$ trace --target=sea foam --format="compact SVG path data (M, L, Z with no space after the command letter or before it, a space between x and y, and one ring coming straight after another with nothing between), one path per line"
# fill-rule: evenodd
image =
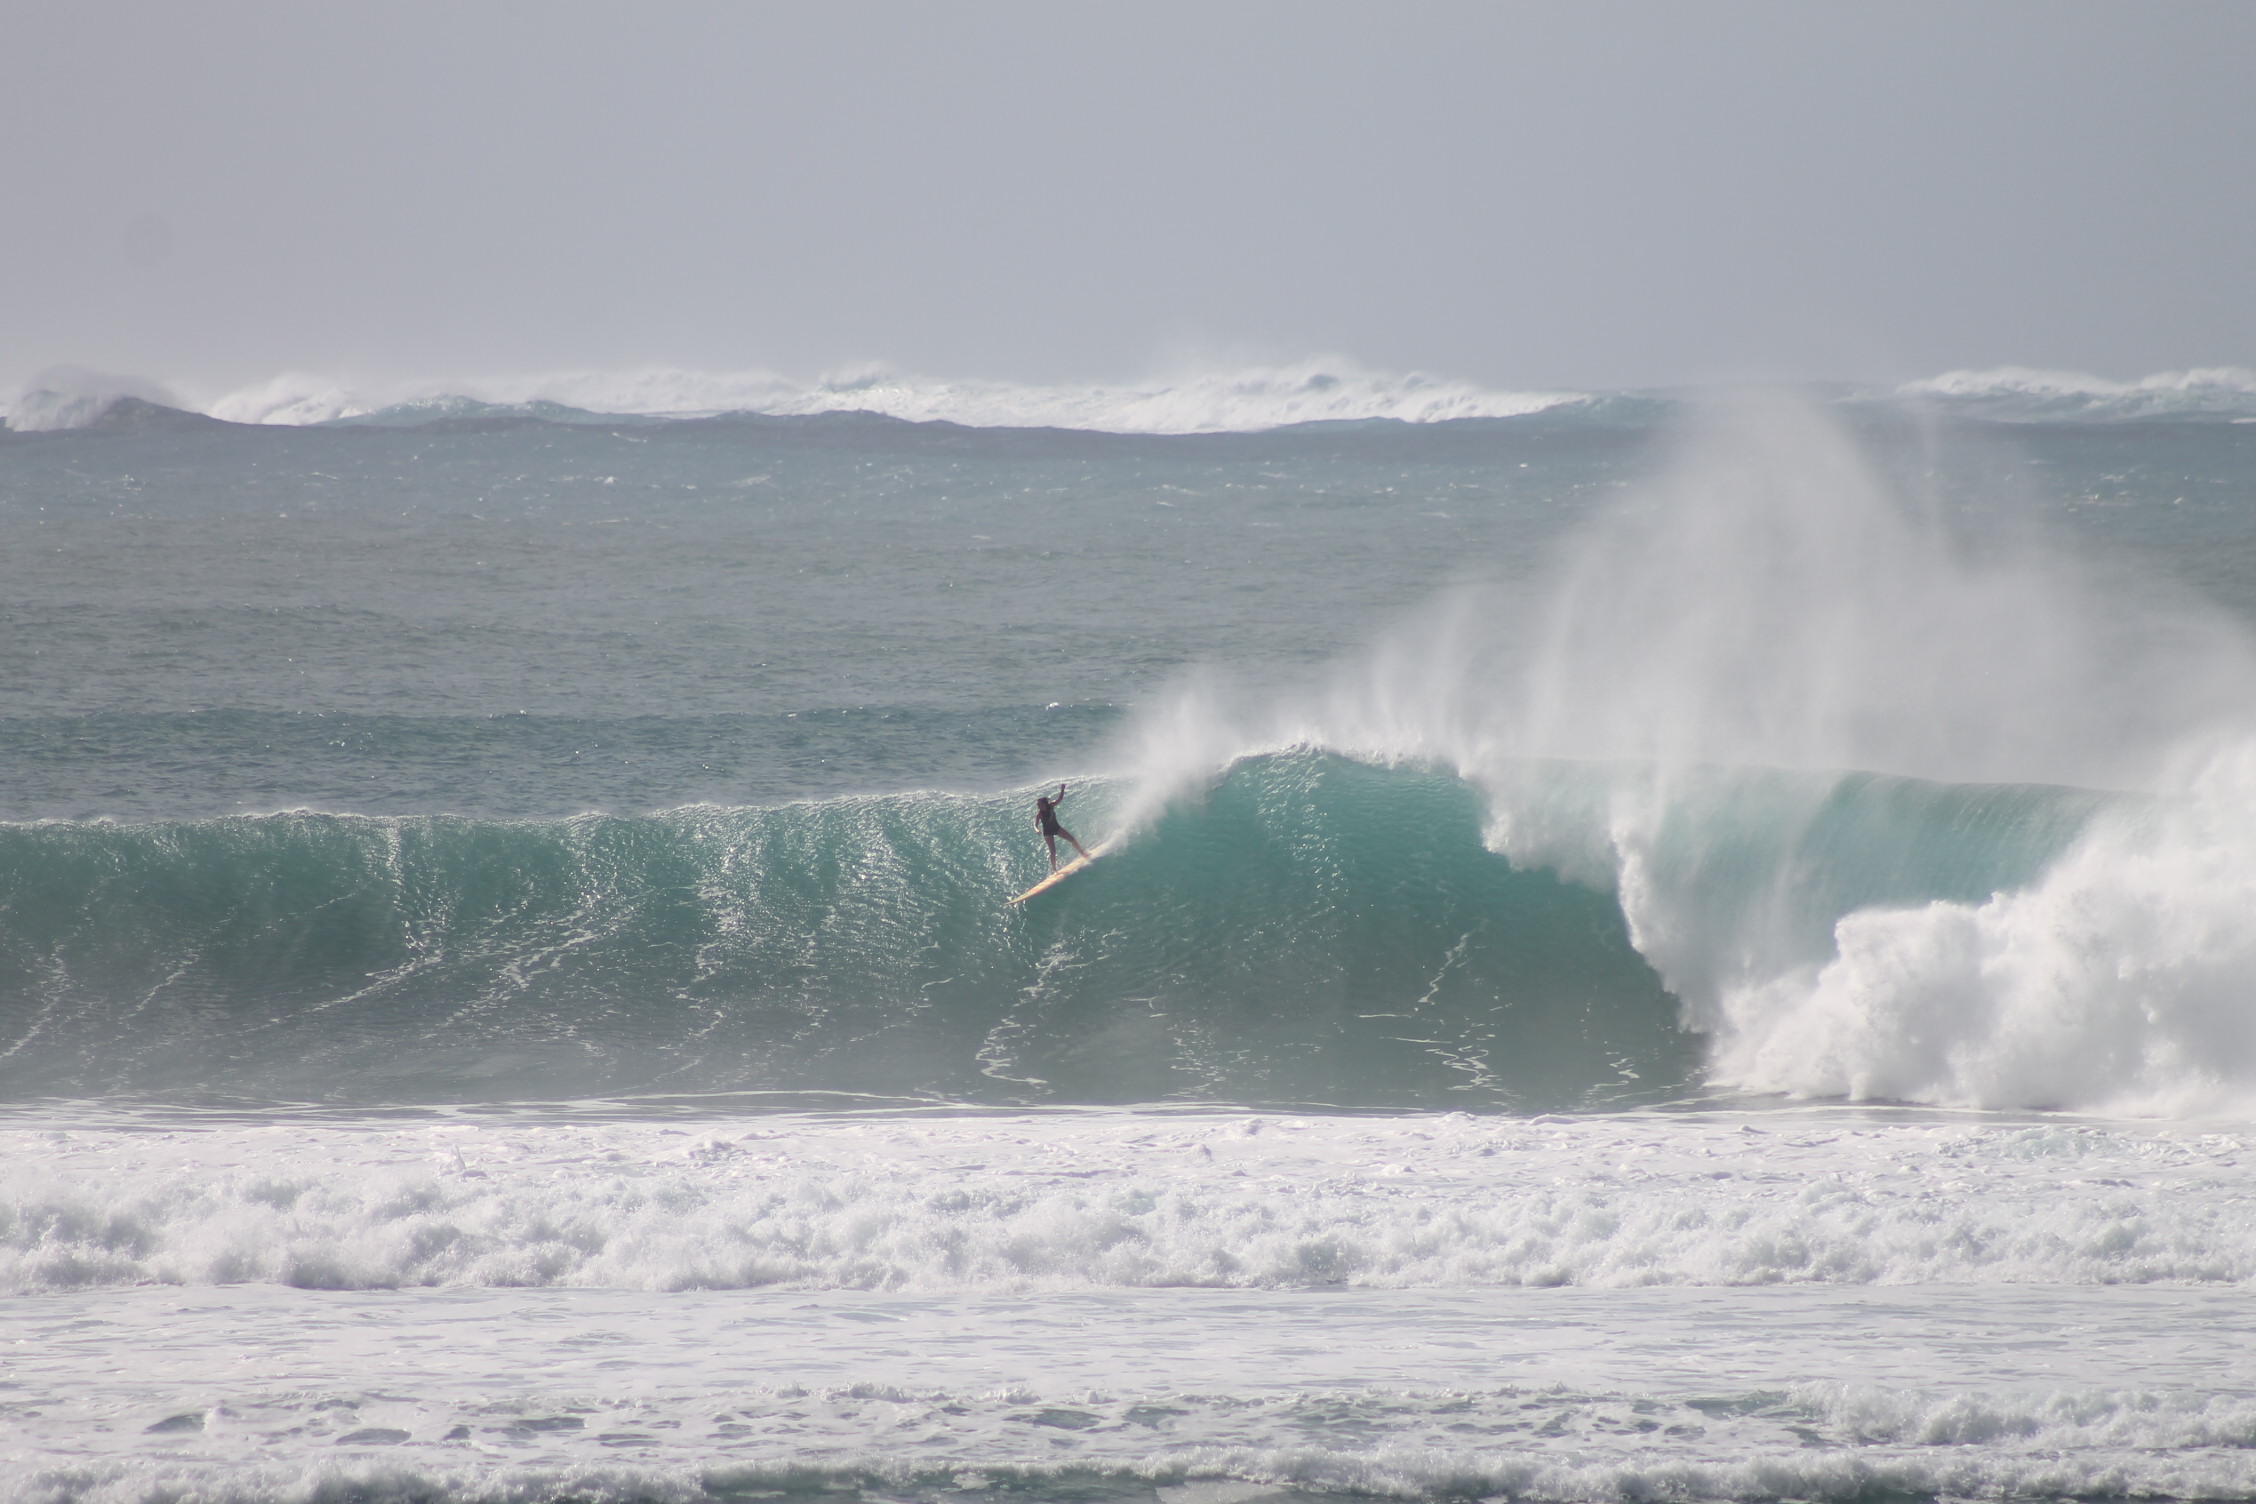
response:
M1357 1117L1112 1112L964 1117L929 1114L717 1120L676 1127L643 1122L165 1125L11 1132L0 1222L0 1287L21 1291L256 1282L319 1289L565 1286L655 1291L771 1287L892 1291L1553 1287L2256 1282L2256 1195L2248 1135L2084 1123L1972 1124L1913 1118L1750 1117L1714 1111L1583 1118Z
M2002 1405L1926 1393L1837 1396L1818 1388L1670 1403L1634 1393L1350 1391L1247 1400L1168 1391L1132 1396L919 1392L867 1386L765 1397L719 1386L700 1409L576 1396L570 1413L513 1415L494 1405L406 1405L390 1395L339 1394L324 1409L260 1402L241 1415L260 1429L168 1447L104 1437L101 1457L0 1463L0 1485L17 1497L108 1503L182 1497L255 1503L306 1498L659 1501L820 1496L846 1502L986 1496L1116 1500L1123 1504L1341 1504L1378 1498L1570 1501L1930 1498L2247 1498L2256 1488L2245 1405L2220 1397L2109 1391L2056 1393ZM1932 1436L1867 1437L1857 1427L1880 1408L1931 1422ZM385 1410L402 1425L340 1427ZM456 1432L403 1428L461 1416ZM2187 1430L2215 1439L2172 1443Z

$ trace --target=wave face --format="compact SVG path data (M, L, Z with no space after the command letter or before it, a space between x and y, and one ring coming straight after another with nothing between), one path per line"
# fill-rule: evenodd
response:
M1303 753L1253 759L1163 813L1114 857L1025 909L1004 901L1039 874L1021 797L918 795L525 822L292 814L159 825L47 824L2 831L8 1048L0 1083L10 1096L223 1094L271 1100L549 1098L656 1091L833 1091L991 1101L1215 1100L1542 1107L1637 1101L1684 1091L1699 1042L1679 1029L1678 1004L1636 947L1615 894L1515 864L1483 843L1490 812L1475 789L1442 774ZM1953 789L1892 779L1771 776L1683 806L1651 855L1649 885L1698 896L1684 930L1749 944L1749 913L1762 913L1769 954L1823 959L1838 915L1905 898L1979 899L2033 877L2090 815L2092 797L2046 789ZM1588 769L1530 769L1523 815L1555 827L1585 818L1596 789ZM1706 995L1727 959L1649 933L1636 939L1686 995ZM1085 831L1108 828L1107 791L1088 789L1072 812Z
M1038 874L1023 798L918 795L542 822L294 814L155 825L46 824L3 831L7 1094L239 1094L268 1099L453 1099L662 1090L826 1090L996 1100L1100 1101L1189 1097L1358 1103L1575 1103L1679 1090L1691 1059L1668 1000L1604 895L1514 867L1482 846L1479 798L1454 780L1304 755L1253 762L1045 902L1014 911L1003 900ZM1073 814L1086 830L1106 823L1089 796Z

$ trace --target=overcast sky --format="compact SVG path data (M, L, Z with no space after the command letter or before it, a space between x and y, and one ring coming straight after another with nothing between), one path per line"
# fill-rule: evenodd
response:
M2005 362L2123 375L2256 360L2256 4L2083 3L1331 3L1059 4L121 3L0 0L0 392L61 361L215 390L293 369L355 379L657 365L806 374L868 360L927 375L1041 380L1112 378L1329 352L1506 386L1616 387L1755 375L1895 379Z

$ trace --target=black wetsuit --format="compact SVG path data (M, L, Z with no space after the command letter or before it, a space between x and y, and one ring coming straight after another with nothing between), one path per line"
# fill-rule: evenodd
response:
M1046 836L1056 836L1066 834L1055 812L1056 801L1038 796L1036 817L1040 833Z

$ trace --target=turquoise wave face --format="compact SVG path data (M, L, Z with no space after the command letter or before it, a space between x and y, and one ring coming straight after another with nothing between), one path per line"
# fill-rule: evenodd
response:
M165 824L0 827L0 1094L358 1103L501 1100L685 1092L847 1092L993 1102L1170 1100L1542 1109L1664 1099L1695 1082L1700 1042L1631 938L1614 894L1514 864L1485 845L1483 796L1450 776L1303 752L1246 761L1051 894L1016 909L1006 899L1047 869L1024 796L922 794L546 822L292 814ZM2059 791L1953 790L1892 780L1775 777L1770 793L1687 805L1704 830L1664 832L1659 859L1694 863L1671 886L1707 895L1713 934L1744 937L1749 906L1771 912L1782 871L1805 906L1794 922L1820 944L1828 918L1860 903L1976 891L2015 877L2070 837L2083 805ZM1536 770L1522 796L1568 812L1589 796L1590 770ZM1109 790L1087 786L1062 811L1086 840L1110 832Z

